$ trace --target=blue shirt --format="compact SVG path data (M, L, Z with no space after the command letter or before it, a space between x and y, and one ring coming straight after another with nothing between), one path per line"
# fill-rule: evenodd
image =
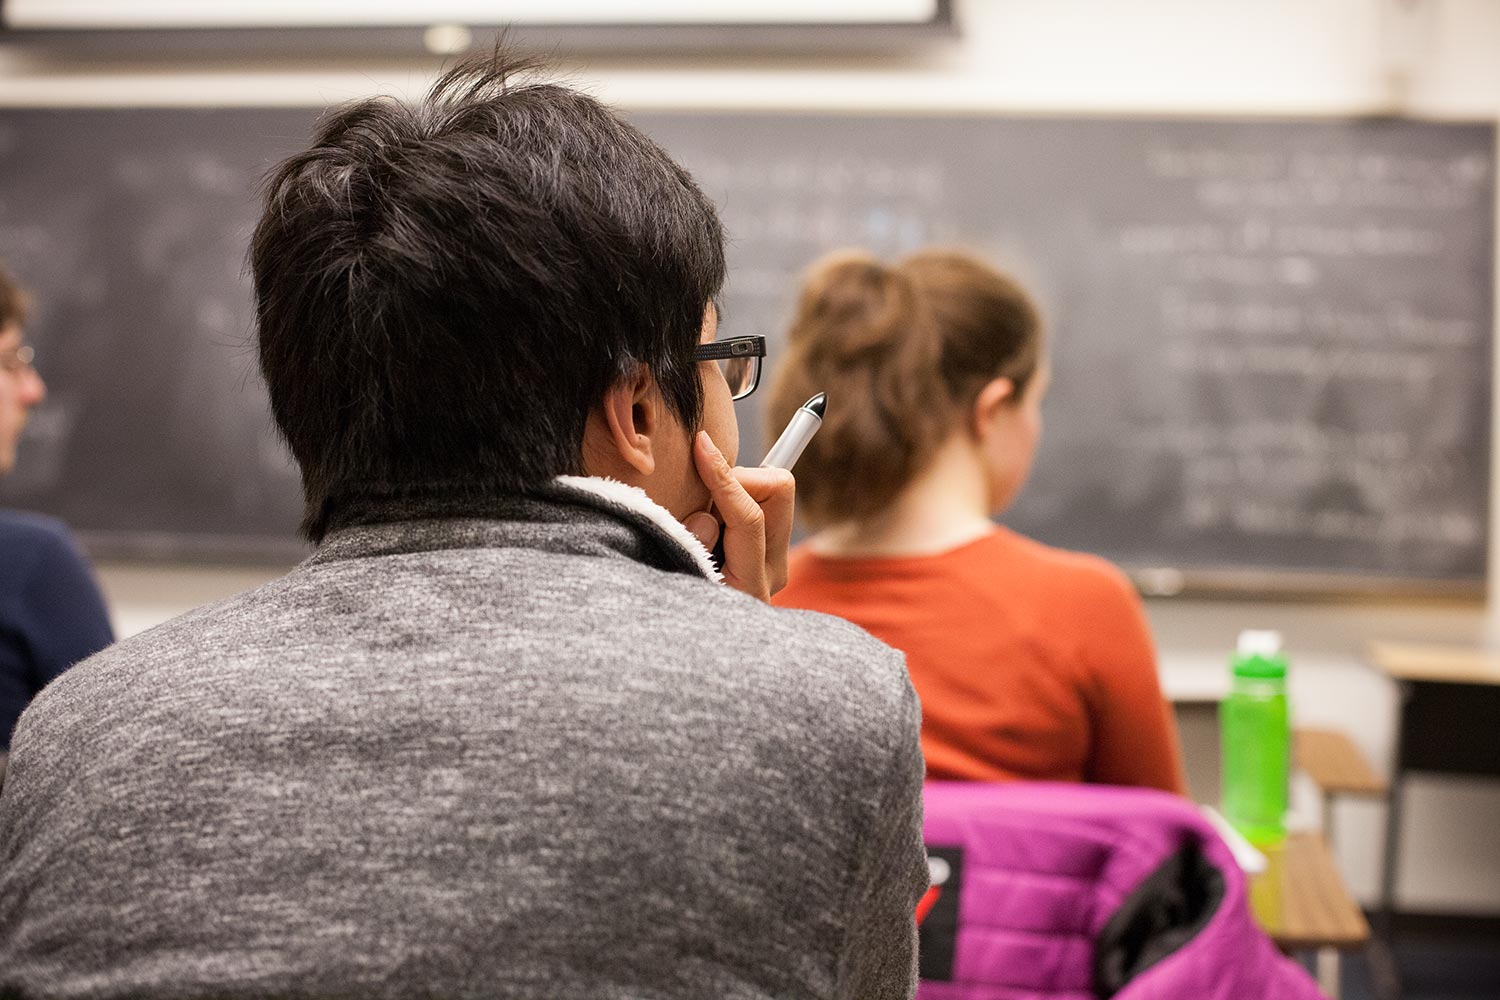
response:
M8 750L13 729L22 711L42 688L68 668L114 641L102 596L88 566L65 527L54 519L32 514L0 510L0 750Z

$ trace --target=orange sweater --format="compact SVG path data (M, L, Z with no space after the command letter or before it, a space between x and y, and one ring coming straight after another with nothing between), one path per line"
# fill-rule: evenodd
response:
M1122 573L1100 558L1054 549L1001 528L975 541L935 556L843 559L818 556L805 545L792 552L788 585L773 600L778 605L826 612L850 620L906 654L911 678L923 705L922 738L929 779L1085 781L1186 791L1175 726L1160 689L1152 643L1140 600Z

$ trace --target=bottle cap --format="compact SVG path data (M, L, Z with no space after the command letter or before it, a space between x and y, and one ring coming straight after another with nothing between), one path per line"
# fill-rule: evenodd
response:
M1243 655L1273 655L1281 652L1282 638L1280 632L1273 630L1244 630L1238 635L1237 652Z
M1233 660L1233 672L1236 676L1259 679L1272 679L1285 678L1287 671L1287 663L1281 651L1281 633L1273 630L1244 630L1239 635L1236 654Z

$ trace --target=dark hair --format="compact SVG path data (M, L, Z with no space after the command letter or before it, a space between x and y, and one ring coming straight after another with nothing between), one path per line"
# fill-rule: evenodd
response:
M25 322L29 310L30 300L28 295L9 273L4 266L0 263L0 331L14 323L18 325Z
M924 468L923 461L963 423L984 385L998 377L1009 377L1016 388L1011 401L1019 401L1041 361L1041 324L1035 305L1015 282L968 253L929 249L889 266L863 251L841 251L815 262L805 276L785 352L772 381L767 426L779 429L808 396L825 390L830 400L824 424L800 459L797 471L799 513L814 527L871 517L885 508Z
M526 489L579 470L586 415L615 381L643 364L655 378L670 409L691 429L701 419L702 389L691 353L699 338L705 309L724 280L723 230L710 200L660 147L594 99L560 85L514 79L540 68L498 52L453 67L415 106L382 97L349 104L322 119L312 148L283 162L266 179L265 208L249 250L257 305L259 358L276 422L301 469L306 504L303 531L314 542L364 504L385 499L476 498Z

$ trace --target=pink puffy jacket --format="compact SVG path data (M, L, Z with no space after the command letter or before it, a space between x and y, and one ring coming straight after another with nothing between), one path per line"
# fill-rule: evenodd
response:
M918 1000L1314 1000L1322 996L1308 973L1280 954L1249 913L1244 877L1225 845L1190 802L1153 790L1097 786L1024 783L942 783L926 786L924 833L934 880L922 918Z

